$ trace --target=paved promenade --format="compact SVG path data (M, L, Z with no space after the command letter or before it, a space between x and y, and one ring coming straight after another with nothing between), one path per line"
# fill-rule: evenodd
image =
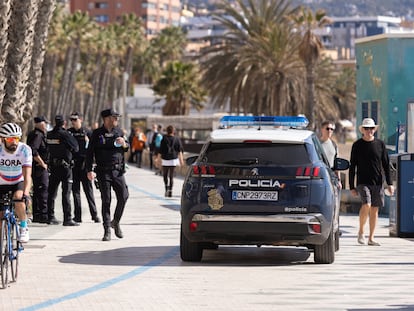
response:
M125 237L119 240L113 233L111 242L102 242L103 229L101 224L96 224L91 221L84 199L83 223L78 227L51 226L33 223L30 228L31 240L21 255L19 280L0 292L0 310L216 310L410 310L414 310L414 240L389 237L386 218L380 219L377 239L382 247L361 246L356 243L356 227L358 219L356 215L341 215L341 250L337 253L335 263L330 265L316 265L313 261L313 254L302 248L272 247L221 247L217 250L206 250L202 263L182 263L179 256L180 194L182 181L177 178L172 198L164 198L162 178L148 170L131 167L126 175L131 195L121 224ZM59 201L56 207L61 221L61 205ZM97 202L100 206L100 195L96 192Z

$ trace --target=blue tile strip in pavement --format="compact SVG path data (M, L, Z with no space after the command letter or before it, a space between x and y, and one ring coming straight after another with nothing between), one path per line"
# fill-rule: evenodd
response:
M165 261L177 255L179 248L175 247L163 256L155 259L142 266L139 267L127 273L88 288L57 298L53 299L28 307L20 309L20 311L33 311L38 310L49 307L56 304L83 296L97 291L111 286L115 284L134 277L145 272L153 267L159 266L161 264ZM141 192L148 196L164 202L175 204L168 200L167 200L160 196L147 191L141 188L132 185L127 186L135 191Z
M139 275L152 268L161 265L165 261L176 256L179 251L179 247L174 247L163 256L155 259L142 266L139 267L127 273L101 283L91 287L57 298L46 301L32 306L20 309L20 311L31 311L38 310L49 307L56 304L83 296L97 291L111 286L117 283L121 282Z

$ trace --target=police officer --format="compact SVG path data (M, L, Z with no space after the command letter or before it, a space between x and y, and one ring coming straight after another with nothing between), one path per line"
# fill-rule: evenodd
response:
M74 166L72 170L73 176L73 181L72 190L74 202L74 222L82 222L82 217L80 187L81 183L88 203L90 214L95 224L100 222L97 211L93 191L92 182L87 177L87 173L85 166L86 149L91 135L91 131L82 126L82 117L78 112L74 112L70 115L70 119L72 126L67 130L74 136L78 143L79 147L79 152L74 155Z
M50 157L50 173L48 194L49 220L51 222L56 220L54 213L55 200L57 195L58 186L62 181L62 198L63 214L64 218L63 223L64 226L76 226L80 224L72 220L70 197L70 195L72 188L72 164L73 154L79 151L79 147L76 139L64 127L65 121L62 115L55 115L55 125L52 131L47 134L47 142L49 147Z
M28 134L27 143L32 148L33 162L32 169L33 191L33 199L32 203L33 217L33 222L42 223L49 223L48 214L48 207L47 203L48 195L48 188L49 178L48 165L49 153L46 138L48 120L43 116L34 117L34 122L35 128ZM57 224L52 222L51 224Z
M86 154L86 168L88 172L88 178L92 181L95 175L93 171L93 163L96 162L96 166L95 170L101 194L102 206L102 212L104 232L103 241L111 241L111 233L110 228L114 228L115 234L118 238L123 238L123 234L119 225L129 193L124 177L125 169L125 152L128 151L129 145L123 135L123 131L118 126L118 120L120 115L112 109L107 109L100 112L103 119L103 125L93 131ZM112 222L110 213L111 197L111 186L116 194L117 202Z

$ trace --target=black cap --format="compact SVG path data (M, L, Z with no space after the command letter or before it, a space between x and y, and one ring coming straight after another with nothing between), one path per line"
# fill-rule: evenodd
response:
M38 123L43 122L49 123L49 122L46 118L45 116L38 116L34 118L34 123Z
M109 116L120 117L121 115L111 108L112 109L106 109L102 111L101 112L101 117L104 118Z
M76 120L80 118L81 116L82 115L78 112L72 112L70 116L71 121L72 120Z
M65 120L63 116L64 115L56 115L55 118L55 124L58 126L60 126L64 124L64 120Z

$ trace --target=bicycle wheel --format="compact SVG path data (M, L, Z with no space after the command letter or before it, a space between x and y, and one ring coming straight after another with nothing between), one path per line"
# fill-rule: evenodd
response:
M3 289L7 287L8 281L8 268L9 260L8 245L7 224L6 220L3 219L1 222L0 238L1 260L1 277L2 287Z
M19 226L15 223L14 222L11 226L11 234L10 234L12 245L12 253L10 259L11 272L12 280L13 282L17 281L18 271L19 255L21 246L19 240Z

